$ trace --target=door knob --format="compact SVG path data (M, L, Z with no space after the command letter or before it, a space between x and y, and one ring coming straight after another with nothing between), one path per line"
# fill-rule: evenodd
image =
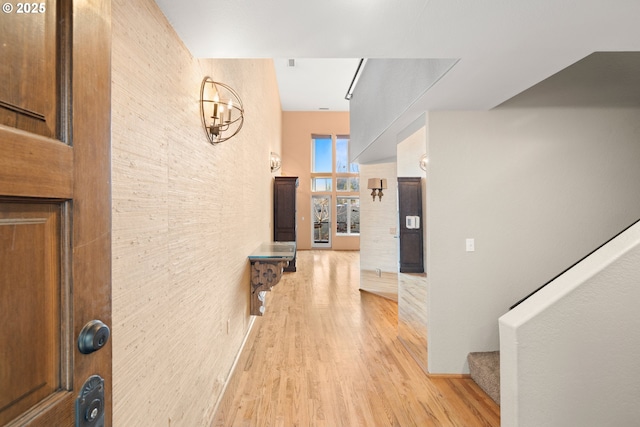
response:
M108 326L99 320L90 320L82 329L78 338L78 347L80 352L84 354L89 354L102 348L107 342L110 335L110 331Z

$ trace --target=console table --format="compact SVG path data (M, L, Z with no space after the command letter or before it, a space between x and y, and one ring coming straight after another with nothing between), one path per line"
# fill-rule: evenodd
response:
M264 304L267 290L268 291L280 281L284 268L295 258L296 250L296 246L295 242L273 242L261 244L248 258L251 264L251 282L250 315L262 316L265 310Z

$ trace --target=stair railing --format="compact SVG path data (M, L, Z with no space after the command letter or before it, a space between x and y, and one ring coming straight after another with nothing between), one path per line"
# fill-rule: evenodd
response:
M538 288L511 306L509 310L513 309L548 285L556 279L561 276L595 252L612 240L640 221L640 218L610 238L583 257L576 262L571 265L566 269Z

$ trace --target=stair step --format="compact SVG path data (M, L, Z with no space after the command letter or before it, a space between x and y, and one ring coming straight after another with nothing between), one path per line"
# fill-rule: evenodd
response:
M473 352L468 355L468 361L471 377L499 406L500 402L500 351L492 351L490 352Z

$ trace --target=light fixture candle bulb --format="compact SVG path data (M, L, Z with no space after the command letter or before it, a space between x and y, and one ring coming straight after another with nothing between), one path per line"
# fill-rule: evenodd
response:
M219 98L217 93L216 93L213 98L213 113L212 118L215 120L218 116L218 110Z
M231 113L233 104L231 99L230 101L229 99L228 108L228 115L227 122L231 122Z

